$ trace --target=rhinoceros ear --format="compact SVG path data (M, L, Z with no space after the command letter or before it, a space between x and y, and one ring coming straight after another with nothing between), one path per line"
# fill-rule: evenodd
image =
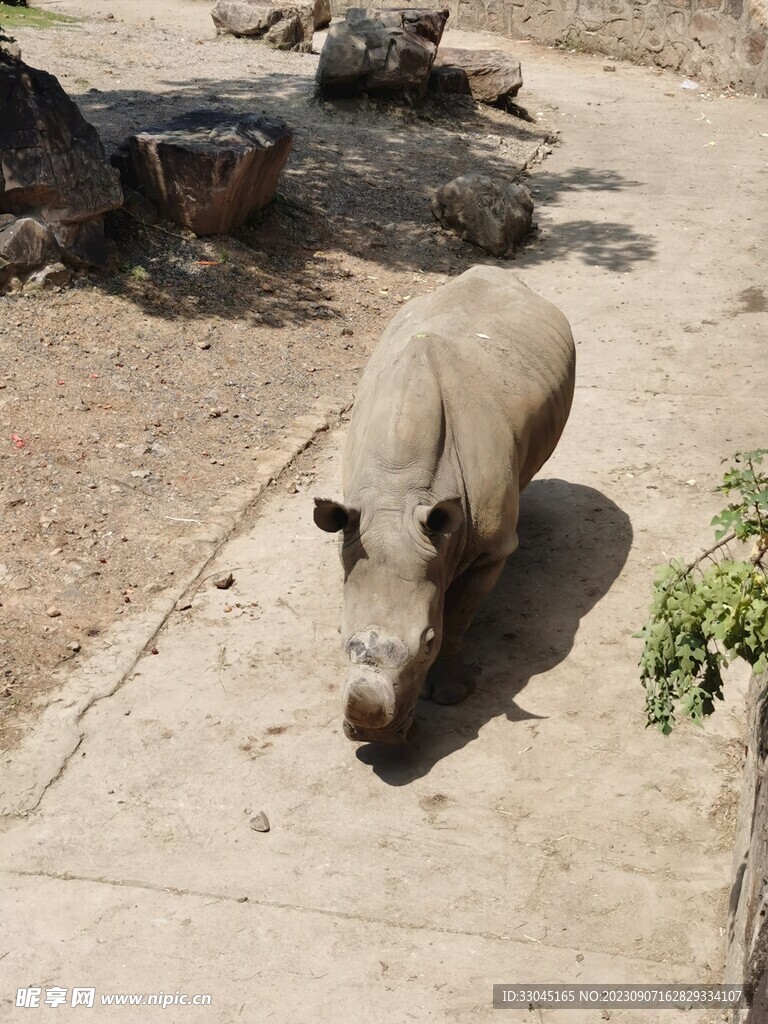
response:
M431 506L418 506L416 510L416 517L421 526L429 533L438 534L452 534L460 527L464 520L463 508L460 498L455 497L442 500Z
M315 524L324 531L334 533L348 528L358 521L359 515L355 509L347 509L344 505L329 499L315 498L314 519Z

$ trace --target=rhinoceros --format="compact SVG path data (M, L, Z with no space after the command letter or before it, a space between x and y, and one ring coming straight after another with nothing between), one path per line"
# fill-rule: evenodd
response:
M416 703L420 695L442 704L458 703L472 691L471 673L462 659L463 640L481 601L494 587L509 555L516 551L520 493L554 451L568 418L574 392L575 348L566 316L505 269L477 265L433 292L408 302L389 323L361 378L346 439L342 472L343 502L316 497L313 520L324 531L342 533L340 552L344 573L342 639L350 664L343 694L345 734L352 740L402 744L414 740Z

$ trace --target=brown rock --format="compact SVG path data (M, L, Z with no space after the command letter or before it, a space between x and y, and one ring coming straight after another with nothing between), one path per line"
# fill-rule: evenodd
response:
M331 22L332 16L330 0L315 0L313 8L313 15L314 29L317 30L327 27Z
M0 231L0 266L12 265L22 271L37 267L51 256L58 253L58 247L49 228L32 217L21 217L13 222L11 226Z
M126 140L116 160L128 177L124 182L126 188L137 189L154 204L160 217L186 227L198 235L225 233L239 226L257 210L267 205L274 198L280 174L291 150L292 135L285 123L274 117L219 110L191 112L173 120L166 125L144 130Z
M432 213L444 226L456 230L464 240L474 243L494 256L501 256L512 250L514 246L532 227L533 201L527 188L519 184L479 174L469 174L453 180L440 189L432 201Z
M488 51L449 48L442 48L439 53L436 62L437 67L450 67L463 69L467 76L472 95L476 101L501 106L516 96L523 84L520 62L506 52L494 50Z
M439 94L472 95L468 77L463 68L455 67L434 65L428 81L428 91Z
M30 276L25 284L25 290L35 290L38 286L42 288L64 287L70 282L72 275L72 270L60 262L55 262L44 267L36 271Z
M321 55L316 77L319 87L330 94L347 94L362 90L408 90L422 96L426 89L430 73L448 16L448 10L437 11L418 9L349 9L346 14L346 21L331 25Z
M263 37L264 41L277 49L290 50L303 41L302 27L298 14L286 10L283 17L271 27Z
M122 197L118 177L107 161L95 128L84 120L77 106L66 94L54 76L30 67L21 61L1 61L0 66L0 103L3 113L0 123L0 212L26 213L34 209L46 222L79 222L91 219L121 205Z

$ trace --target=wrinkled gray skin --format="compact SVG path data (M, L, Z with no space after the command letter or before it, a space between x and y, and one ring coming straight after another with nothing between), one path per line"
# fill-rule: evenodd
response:
M574 391L575 352L569 324L561 313L506 270L478 265L427 296L410 301L393 319L371 357L360 384L349 429L343 463L344 503L315 499L315 521L322 530L342 533L341 558L344 570L342 639L350 664L343 695L346 734L354 740L399 743L408 740L419 694L440 703L459 703L471 690L471 678L461 658L464 636L482 599L493 588L509 555L516 550L520 492L551 455L566 424Z

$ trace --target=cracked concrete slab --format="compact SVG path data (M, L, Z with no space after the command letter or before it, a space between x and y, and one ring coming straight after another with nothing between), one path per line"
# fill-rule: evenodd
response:
M205 1020L489 1021L492 982L718 982L731 864L727 815L736 786L726 758L739 734L744 675L730 679L726 702L704 732L684 727L669 740L644 729L633 632L643 620L654 565L674 554L691 554L708 540L722 455L765 442L760 367L764 365L765 313L730 316L744 288L765 281L765 253L750 241L767 220L759 179L764 160L755 132L765 107L749 99L711 100L706 114L717 126L718 146L703 150L700 97L668 95L675 80L627 66L603 76L600 61L533 51L526 83L560 105L565 141L533 178L540 198L541 244L520 254L514 270L568 313L578 341L580 389L563 443L524 499L520 547L472 633L470 654L483 667L477 691L463 707L421 706L423 744L412 756L373 762L344 738L340 729L338 623L341 583L334 542L313 529L310 494L272 489L210 567L239 566L232 590L201 587L187 612L174 610L114 694L90 705L78 721L82 740L33 812L6 818L0 849L3 930L0 934L0 1015L27 1020L11 1003L21 984L92 985L100 992L210 992L214 1003ZM316 492L337 493L340 431L302 456L317 468ZM173 1006L164 1019L180 1023L204 1012ZM595 1011L568 1011L569 1024L593 1024ZM99 1019L128 1019L130 1009L101 1007ZM254 832L248 821L263 810L272 831ZM622 1022L649 1022L648 1011L621 1011ZM684 1019L707 1024L718 1016L695 1010ZM528 1011L510 1011L505 1020L531 1020Z

